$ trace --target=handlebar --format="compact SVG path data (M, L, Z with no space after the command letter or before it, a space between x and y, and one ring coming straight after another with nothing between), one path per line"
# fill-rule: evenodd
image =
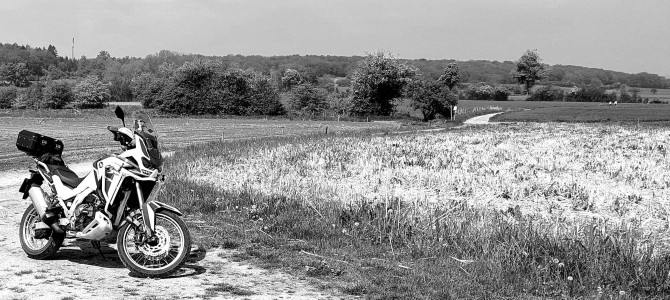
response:
M114 134L114 141L118 141L122 144L120 145L127 147L132 146L133 142L133 138L122 132L121 132L120 128L113 126L107 126L107 129Z

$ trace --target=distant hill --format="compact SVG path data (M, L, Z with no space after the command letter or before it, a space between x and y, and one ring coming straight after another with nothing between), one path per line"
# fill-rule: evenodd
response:
M119 97L126 98L131 96L126 92L131 78L145 72L155 73L161 71L161 66L177 67L188 61L196 59L207 59L216 60L229 67L253 70L267 74L281 72L289 68L298 70L308 80L314 82L325 75L344 77L352 75L357 65L365 57L361 56L297 55L264 57L260 56L229 55L225 56L206 56L195 54L182 54L166 50L140 58L129 57L117 58L104 51L100 52L97 57L73 59L60 56L54 46L35 48L27 45L7 44L0 43L0 84L10 82L7 78L17 68L24 68L29 81L36 81L44 76L57 77L77 77L89 75L97 75L104 81L124 86L119 92ZM591 84L616 85L616 83L645 88L670 88L670 79L655 74L643 73L634 74L586 67L566 65L553 65L547 79L542 82L563 86L586 85ZM466 61L414 59L406 61L417 67L425 77L438 78L448 63L455 62L460 65L462 81L471 83L486 82L493 84L511 84L516 83L510 74L515 62L509 61L501 62L497 61L475 60ZM115 99L121 101L129 99Z

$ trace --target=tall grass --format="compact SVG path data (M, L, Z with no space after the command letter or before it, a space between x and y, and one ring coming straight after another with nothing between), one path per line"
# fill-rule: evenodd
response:
M199 214L213 224L214 243L222 243L231 237L216 232L231 230L219 221L225 216L236 215L258 235L249 240L247 230L236 231L246 241L290 251L307 249L331 258L327 274L345 274L343 291L368 294L372 298L461 298L614 296L619 297L661 297L668 293L667 220L669 176L667 132L661 129L572 124L562 125L500 126L489 129L467 129L442 133L375 136L353 134L342 136L319 135L196 145L176 154L165 167L174 171L165 198L191 214ZM308 267L315 271L325 269L319 265ZM296 249L294 240L305 242Z

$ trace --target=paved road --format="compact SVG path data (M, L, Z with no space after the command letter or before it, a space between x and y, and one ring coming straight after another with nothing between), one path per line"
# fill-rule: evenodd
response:
M503 112L499 112L497 113L488 114L471 118L463 122L465 124L469 125L473 125L492 124L489 119L496 115L501 114Z

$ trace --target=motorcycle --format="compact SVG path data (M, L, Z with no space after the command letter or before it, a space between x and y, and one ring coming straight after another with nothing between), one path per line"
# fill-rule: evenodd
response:
M24 181L19 190L23 195L23 199L30 197L31 203L22 216L19 231L21 246L28 257L35 259L48 259L58 251L65 239L89 240L102 253L99 243L114 231L118 232L116 240L118 254L123 264L134 273L143 277L160 277L167 276L181 267L190 253L191 241L189 230L181 218L183 214L176 208L155 200L165 181L165 177L162 173L163 161L158 144L157 133L148 115L142 112L134 112L132 116L134 125L132 130L125 125L124 111L117 106L114 114L122 121L123 127L108 126L107 128L121 145L124 152L94 161L93 170L81 178L64 164L61 157L63 146L61 141L25 130L20 132L17 141L17 148L33 157L36 167ZM45 180L51 193L45 192L42 187Z

